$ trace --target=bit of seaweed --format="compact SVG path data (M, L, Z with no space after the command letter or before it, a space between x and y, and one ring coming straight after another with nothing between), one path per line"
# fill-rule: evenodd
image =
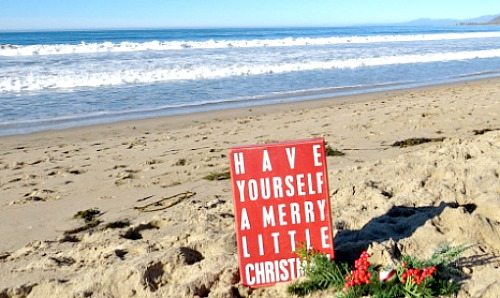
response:
M2 252L4 253L0 253L0 260L7 259L11 254L7 252Z
M128 251L123 249L117 249L115 250L115 254L119 259L123 260L125 259L125 255L129 254L128 253Z
M181 158L173 165L178 166L182 166L186 165L186 160L185 158Z
M101 215L101 211L99 209L95 208L91 208L91 209L84 210L82 211L78 211L73 217L73 218L78 219L78 218L82 219L87 223L93 222L94 221L96 217Z
M473 134L476 135L483 135L484 133L493 131L500 130L500 128L485 128L487 129L473 130Z
M209 174L202 178L211 181L217 181L230 179L230 172L228 171L223 171L225 172L221 172L217 173L218 172L213 172Z
M433 142L441 142L445 139L444 137L434 138L427 138L423 137L425 138L410 138L400 141L396 141L390 146L403 148L405 147L414 146L426 143Z
M142 212L150 212L164 210L172 207L180 203L186 199L189 198L193 197L196 193L188 191L186 192L180 193L167 197L165 197L157 201L148 204L143 206L137 206L133 208L137 210L138 210Z
M58 241L61 243L69 242L72 243L76 243L82 241L79 238L73 235L66 234L67 235L63 235L65 236Z
M68 266L72 265L76 262L73 258L69 257L49 257L49 259L56 263L57 266Z
M127 230L123 235L120 236L123 238L131 240L137 240L142 239L142 234L138 231L134 229L129 229L131 230Z
M192 265L201 261L205 258L204 257L198 250L188 247L180 247L179 250L180 254L182 257L184 262L188 265Z
M116 221L108 223L105 225L105 229L117 229L124 228L130 226L130 222L127 220L120 220Z
M133 240L137 240L142 239L142 235L140 232L144 230L159 229L160 227L156 224L152 222L144 224L141 224L126 231L121 237L126 239Z
M334 149L329 145L328 144L325 148L326 157L327 156L343 156L346 154L340 150Z
M95 220L88 223L83 226L75 228L70 230L64 231L64 235L71 235L86 231L94 228L98 226L98 225L103 222L99 220Z

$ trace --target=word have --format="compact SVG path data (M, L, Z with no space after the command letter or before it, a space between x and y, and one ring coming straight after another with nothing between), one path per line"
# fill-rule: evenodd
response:
M244 156L243 152L236 152L233 156L234 160L235 172L238 175L245 174L245 163ZM296 147L286 147L285 150L289 166L289 168L293 170L295 168L296 160ZM268 150L264 149L263 151L262 164L262 173L271 172L273 169L271 161ZM322 167L321 156L321 146L318 144L312 146L313 152L313 161L315 167Z

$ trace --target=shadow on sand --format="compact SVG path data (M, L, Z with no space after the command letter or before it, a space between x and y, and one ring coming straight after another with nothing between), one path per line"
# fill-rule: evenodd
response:
M362 251L367 249L372 242L383 242L390 239L397 241L404 238L410 237L417 229L425 224L425 222L439 215L447 207L455 208L462 207L471 212L475 209L475 206L459 206L458 204L442 203L438 206L414 207L394 206L384 215L374 218L359 230L340 230L335 237L335 256L337 260L346 261L351 263L360 255Z

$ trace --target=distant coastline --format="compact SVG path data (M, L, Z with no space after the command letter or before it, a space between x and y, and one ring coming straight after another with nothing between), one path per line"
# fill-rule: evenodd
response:
M470 19L437 19L423 18L409 21L403 23L393 24L391 25L410 26L472 26L470 25L479 26L483 26L500 25L500 14L496 14L494 15L487 15L474 18Z
M459 23L459 25L470 26L477 26L500 25L500 14L492 19L486 22L463 22Z

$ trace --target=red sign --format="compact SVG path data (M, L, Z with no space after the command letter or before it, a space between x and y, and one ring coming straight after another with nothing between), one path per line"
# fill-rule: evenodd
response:
M318 138L308 140L252 146L237 147L230 149L231 173L235 211L235 220L241 280L244 285L255 287L270 285L280 282L293 280L303 275L301 263L295 252L299 245L305 245L309 248L328 254L332 259L334 254L325 152L323 139Z

